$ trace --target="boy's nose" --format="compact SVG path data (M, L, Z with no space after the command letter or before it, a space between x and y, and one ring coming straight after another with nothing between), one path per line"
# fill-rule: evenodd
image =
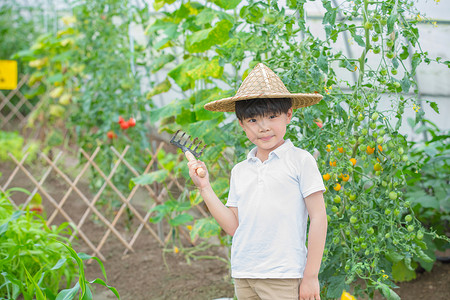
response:
M264 132L269 130L269 129L268 125L264 122L259 122L259 128L260 132Z

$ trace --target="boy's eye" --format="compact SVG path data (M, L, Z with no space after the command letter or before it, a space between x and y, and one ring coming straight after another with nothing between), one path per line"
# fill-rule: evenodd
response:
M249 124L250 123L252 123L256 122L256 119L248 119Z
M277 115L272 115L268 118L273 119L277 117Z

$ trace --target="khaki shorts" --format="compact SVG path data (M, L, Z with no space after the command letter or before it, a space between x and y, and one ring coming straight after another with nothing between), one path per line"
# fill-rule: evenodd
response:
M288 300L299 300L299 290L301 279L249 279L235 278L235 292L238 300L273 300L277 299Z

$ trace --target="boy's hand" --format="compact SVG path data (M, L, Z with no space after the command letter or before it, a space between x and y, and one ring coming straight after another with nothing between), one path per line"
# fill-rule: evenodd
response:
M306 277L305 276L302 280L300 287L299 295L299 299L302 300L320 300L320 286L318 278Z
M208 174L206 166L203 162L196 159L193 154L187 151L186 150L185 155L189 162L188 161L189 174L195 185L200 189L207 187L209 185L209 181Z

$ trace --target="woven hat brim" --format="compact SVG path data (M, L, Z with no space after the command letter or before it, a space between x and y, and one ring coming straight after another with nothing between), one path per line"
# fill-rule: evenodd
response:
M236 97L236 96L225 98L208 103L204 105L205 109L210 111L225 112L235 112L235 102L239 101L262 98L291 98L293 103L292 104L292 109L297 109L303 107L307 107L318 103L323 97L322 95L314 93L298 93L296 94L289 93L285 94L272 94L268 95L266 94L248 95Z

